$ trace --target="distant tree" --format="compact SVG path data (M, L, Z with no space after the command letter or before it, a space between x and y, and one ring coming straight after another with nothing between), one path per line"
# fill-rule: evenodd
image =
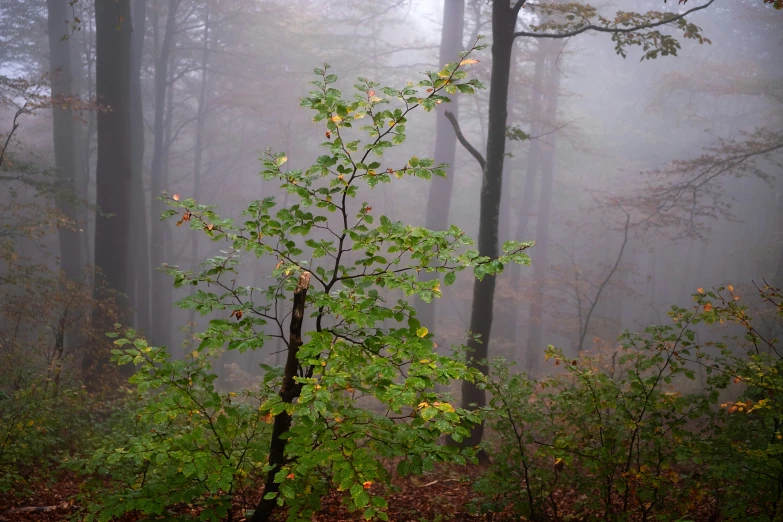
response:
M450 207L454 182L456 147L456 136L445 114L446 106L436 108L437 118L436 122L434 160L438 164L444 163L448 165L445 178L433 180L430 184L426 207L425 227L432 230L443 230L448 227ZM439 66L444 66L463 50L464 9L465 5L464 0L449 0L444 2L443 23L439 55ZM422 303L416 308L421 322L435 329L435 303ZM449 107L450 112L458 116L458 100ZM424 277L432 277L434 274L425 274Z
M131 211L132 153L130 106L130 55L131 45L130 0L118 0L114 2L95 0L96 47L96 91L98 98L109 110L99 112L97 120L98 145L96 175L96 202L100 212L96 215L95 237L95 265L109 290L127 294L129 282ZM101 366L108 362L108 354L100 352L85 357L84 363L86 371L101 372ZM95 324L105 324L99 310L95 314ZM94 386L98 384L94 378L87 381Z
M531 4L524 0L493 0L492 29L492 62L487 143L481 188L478 247L481 255L495 258L498 252L498 228L507 124L508 93L513 44L516 38L555 39L567 39L589 31L611 34L618 54L625 57L629 47L638 46L644 51L643 60L676 54L681 44L672 36L657 29L664 26L677 28L684 38L696 40L701 43L710 41L702 37L699 27L686 21L685 16L710 6L714 0L676 15L671 13L651 12L644 14L621 12L612 19L599 15L595 8L585 4L573 3ZM475 361L475 368L487 373L486 360L492 325L495 288L495 277L489 277L474 283L474 294L471 312L469 350ZM470 383L464 382L462 393L463 406L474 405L480 407L486 404L485 392ZM517 18L523 7L527 7L536 22L529 30L517 31ZM481 441L484 427L478 427L465 443L475 445Z
M69 14L66 2L59 0L47 0L48 20L47 28L49 43L50 74L51 94L53 98L70 99L74 93L70 43L67 37L69 29ZM76 178L74 130L74 116L64 103L53 105L53 128L55 163L63 188L69 191L74 191ZM78 227L72 225L60 227L58 231L60 246L60 257L61 267L67 278L79 280L82 270L82 265ZM72 223L76 222L76 210L67 200L59 199L58 204L62 213L67 216Z

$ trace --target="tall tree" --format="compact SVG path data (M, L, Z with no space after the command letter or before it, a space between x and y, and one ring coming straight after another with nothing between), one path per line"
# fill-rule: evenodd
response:
M532 371L537 361L537 354L542 352L541 343L545 301L544 284L548 264L549 229L553 179L554 178L556 136L554 132L546 142L539 144L537 148L541 151L541 182L537 209L535 238L536 246L531 256L535 286L529 316L526 349L528 371ZM546 66L542 105L543 104L544 124L540 126L542 134L552 131L556 120L560 86L560 72L557 68L556 61L558 55L553 41L542 41L539 52L543 53Z
M95 0L96 42L96 93L100 102L110 109L98 113L97 120L98 143L96 177L96 202L100 210L96 217L95 236L95 264L103 285L96 285L96 294L103 299L104 288L116 292L127 293L129 280L128 275L130 246L132 161L131 148L130 83L131 28L130 23L130 0L117 0L113 2ZM107 361L103 353L95 357L85 357L85 366L98 372ZM100 308L96 308L95 323L99 325L105 322Z
M145 141L143 114L143 102L141 88L141 74L146 24L146 0L134 0L132 18L133 28L131 48L131 80L132 160L133 177L132 184L133 211L132 216L134 225L131 236L133 244L134 260L132 264L132 281L129 290L136 317L136 327L146 334L150 334L150 270L149 237L147 223L147 203L144 189L143 176Z
M576 3L538 5L522 0L493 0L492 27L492 60L487 145L482 180L480 200L478 249L481 256L498 257L498 231L506 132L509 78L513 44L517 37L533 38L566 39L590 31L612 34L618 54L625 56L629 46L642 45L647 59L676 54L679 44L675 38L656 29L661 26L675 27L683 33L683 37L704 41L697 26L685 22L686 15L710 6L714 0L676 15L670 13L650 12L646 14L624 13L613 20L599 16L593 7ZM475 281L471 311L469 348L476 368L486 373L487 369L486 360L493 318L493 309L496 281L494 276ZM462 405L468 407L486 405L486 394L472 384L464 381L462 389ZM519 11L526 6L536 20L548 16L531 30L516 31ZM484 427L479 425L465 441L466 446L480 443Z
M436 113L436 126L434 160L437 164L447 163L446 177L433 180L430 185L426 209L425 227L431 230L445 230L448 226L451 199L454 183L454 165L456 153L456 135L445 115L446 106L439 106ZM463 49L464 15L465 0L447 0L444 2L443 23L439 54L439 67L455 60ZM421 302L417 307L417 314L421 323L435 329L435 301L428 303ZM456 98L448 109L457 117L459 109ZM436 277L436 273L426 273L421 277L428 279Z
M81 259L79 229L76 223L77 213L73 203L75 190L76 165L74 136L75 128L72 111L67 108L74 93L70 43L68 36L68 24L69 16L67 2L60 0L47 0L48 21L47 25L49 45L51 94L54 102L52 106L55 162L64 196L57 199L58 210L71 221L58 229L61 268L68 279L77 281L81 274L82 264Z
M164 225L159 218L164 208L157 198L165 188L164 183L165 161L167 145L165 138L165 122L167 94L171 87L169 80L169 63L176 27L176 17L181 0L168 0L167 13L162 39L156 38L158 45L154 74L154 114L153 129L154 137L151 170L151 240L150 247L152 267L157 270L166 260L164 256L165 248ZM155 344L170 346L172 298L170 290L162 291L171 287L166 275L155 269L152 274L152 287L159 290L153 294L151 303L152 319L151 334ZM159 6L156 4L154 31L159 32L158 14Z

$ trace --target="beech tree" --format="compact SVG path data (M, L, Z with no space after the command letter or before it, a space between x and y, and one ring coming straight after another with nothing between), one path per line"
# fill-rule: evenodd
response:
M686 20L686 16L710 6L713 0L678 14L651 11L645 14L620 12L613 18L602 17L594 7L585 4L571 3L532 4L524 0L492 0L492 64L490 84L489 118L481 188L478 244L479 254L495 258L498 252L498 232L503 166L505 157L508 93L513 44L516 38L553 39L566 39L588 32L608 33L612 36L616 52L626 58L630 47L640 47L644 53L642 59L653 59L659 56L675 56L681 44L671 35L663 32L658 28L666 27L675 29L681 33L683 38L710 43L701 34L700 28ZM476 368L484 373L488 371L486 360L492 325L495 290L495 278L489 277L474 283L468 347ZM483 407L486 403L485 392L469 382L463 382L462 406ZM537 22L527 30L517 30L518 15L524 7ZM484 427L478 426L464 443L471 445L479 444Z
M130 59L131 43L130 0L119 0L112 2L95 0L96 47L96 91L99 102L110 109L98 113L97 123L98 141L96 179L96 202L100 212L96 215L95 238L95 265L108 290L127 295L130 251L132 158L130 104ZM85 356L84 365L87 371L100 371L100 366L108 362L108 356L100 353ZM104 322L98 309L93 318L98 325ZM104 298L102 285L96 285L97 298ZM87 383L96 384L94 378Z

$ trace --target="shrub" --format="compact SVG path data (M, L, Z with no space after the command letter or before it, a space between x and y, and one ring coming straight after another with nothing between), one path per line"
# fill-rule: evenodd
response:
M647 327L643 335L625 332L611 368L600 369L597 360L585 357L572 361L551 346L545 355L565 371L535 382L522 375L509 375L507 366L499 362L489 386L494 396L486 413L499 438L499 455L489 474L477 484L486 500L480 507L490 513L507 509L535 520L560 519L565 511L587 519L624 520L631 518L642 520L687 515L703 495L703 456L711 444L703 439L713 434L719 414L713 406L727 381L723 375L709 376L703 390L692 393L679 392L685 381L695 379L691 356L700 353L694 343L693 323L703 320L703 315L675 308L672 312L675 325Z

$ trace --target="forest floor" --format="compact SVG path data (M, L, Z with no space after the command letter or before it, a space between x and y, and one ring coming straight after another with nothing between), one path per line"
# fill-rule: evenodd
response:
M393 481L393 490L387 496L389 507L387 512L391 522L457 522L481 520L486 517L470 516L468 502L475 497L471 487L472 482L483 471L476 466L468 468L439 467L436 471L413 477L397 478ZM30 485L31 491L26 495L10 494L0 495L0 522L48 522L69 520L75 512L76 508L70 499L79 492L80 480L72 474L62 474L57 482L48 484L44 482ZM341 503L342 493L335 491L323 498L323 509L313 517L313 522L356 522L364 520L360 512L350 513ZM121 522L136 522L138 517L125 516ZM233 520L240 522L245 520L239 515ZM248 499L248 505L255 500Z
M424 475L394 479L391 488L385 495L389 505L387 512L390 522L459 522L489 520L486 515L472 515L471 502L477 498L471 484L486 470L481 466L460 467L443 465ZM70 499L79 492L81 483L78 477L70 473L59 474L57 481L48 483L42 482L32 485L27 495L11 494L0 494L0 522L49 522L70 520L76 514L77 508ZM312 522L359 522L364 520L360 512L350 513L342 502L345 492L334 491L322 499L322 510L312 518ZM710 501L696 508L696 512L685 518L671 517L671 521L715 522L719 520ZM234 522L246 521L240 514L253 507L260 496L258 492L239 502L234 514ZM568 494L560 496L559 501L566 511L572 500ZM137 522L142 518L128 514L117 522ZM492 521L509 520L514 518L495 514ZM186 505L173 510L175 514L190 511ZM572 520L583 520L585 517L577 517ZM373 488L384 487L375 484ZM193 509L191 515L197 514Z

